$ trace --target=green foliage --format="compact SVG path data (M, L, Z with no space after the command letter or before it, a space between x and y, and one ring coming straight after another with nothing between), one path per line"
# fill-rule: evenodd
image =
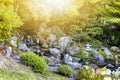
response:
M74 75L74 71L71 69L72 68L66 65L61 65L58 69L59 73L60 73L66 76L71 77Z
M81 52L74 55L76 57L80 57L83 61L88 62L94 63L92 62L94 62L94 58L92 54L90 53L92 52L87 52L90 54L87 54L82 51L79 51Z
M82 28L81 25L79 26L74 25L70 27L70 31L73 36L74 40L78 42L90 41L94 41L92 40L97 36L102 34L103 32L101 28L100 27L96 27L90 26L92 27L85 26L87 27Z
M83 80L81 79L92 80L103 80L103 76L100 75L95 73L95 72L89 69L84 68L80 71L79 72L77 75L77 80Z
M24 64L32 67L33 71L41 73L44 73L46 70L46 64L45 60L41 57L40 57L35 54L30 52L25 52L27 53L22 54L20 58L20 61Z
M7 40L8 42L15 28L17 28L21 26L22 24L22 23L19 16L18 16L16 12L14 12L14 8L12 3L9 1L13 1L11 0L6 1L2 0L1 2L0 0L0 41Z
M105 1L101 1L100 3L101 7L99 7L100 9L99 10L101 13L101 18L100 16L101 21L100 24L101 22L100 26L101 24L103 31L104 29L104 33L101 37L101 41L104 41L105 44L114 45L118 45L120 42L120 34L119 36L120 30L120 26L119 28L120 24L120 16L119 18L120 14L120 1L118 0L113 0L115 1L111 0L107 0Z
M102 48L101 50L100 48L99 53L100 54L105 58L107 57L107 55Z

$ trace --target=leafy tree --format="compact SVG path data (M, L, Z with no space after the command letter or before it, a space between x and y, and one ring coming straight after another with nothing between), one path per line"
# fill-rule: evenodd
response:
M7 40L7 42L10 38L12 34L14 29L19 27L23 24L22 23L19 16L17 14L14 10L13 4L13 0L4 0L0 1L0 41Z

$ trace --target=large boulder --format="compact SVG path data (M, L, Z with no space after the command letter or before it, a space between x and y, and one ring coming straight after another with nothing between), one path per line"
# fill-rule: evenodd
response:
M61 48L63 51L66 47L70 46L70 43L72 43L72 38L68 36L63 36L65 37L61 37L58 42L58 44Z
M80 48L77 46L72 46L74 47L70 47L66 49L66 52L71 55L73 55L80 52Z
M62 52L58 49L56 48L51 48L49 49L51 54L55 57L59 59L60 59L61 55Z

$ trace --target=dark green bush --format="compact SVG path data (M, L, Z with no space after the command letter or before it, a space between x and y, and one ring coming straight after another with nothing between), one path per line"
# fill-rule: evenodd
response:
M60 73L66 76L71 77L74 75L74 71L71 69L72 68L66 65L61 65L58 69L59 73Z
M25 52L27 53L22 54L20 58L20 61L24 64L28 66L31 66L33 70L34 71L40 73L44 73L46 70L46 65L47 67L45 60L41 57L36 55L36 54L29 52Z

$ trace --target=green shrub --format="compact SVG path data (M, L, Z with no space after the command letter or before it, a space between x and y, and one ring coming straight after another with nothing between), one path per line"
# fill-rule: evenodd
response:
M81 79L90 80L103 80L103 76L97 74L93 71L89 69L84 68L79 72L78 72L77 76L77 80L83 80Z
M29 52L25 52L27 53L22 54L20 58L20 61L24 64L28 66L31 66L33 70L33 71L41 73L44 73L46 70L46 64L45 60L41 57L36 55L36 54Z
M71 77L74 75L74 71L71 69L72 68L66 65L61 65L58 69L59 73L60 73L66 76Z

